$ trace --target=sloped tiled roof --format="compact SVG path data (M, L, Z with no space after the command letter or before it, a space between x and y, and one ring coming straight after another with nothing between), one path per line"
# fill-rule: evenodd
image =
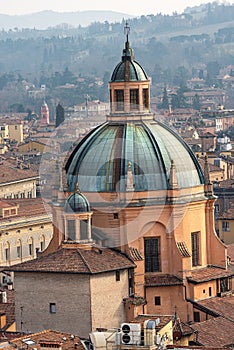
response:
M222 317L216 317L203 322L195 323L190 326L197 332L197 341L198 343L207 347L214 347L219 348L217 347L224 348L226 344L226 346L234 343L234 323Z
M22 337L13 339L10 342L11 345L18 348L27 347L27 345L22 341L25 339L29 338L36 343L33 346L33 348L38 349L40 349L40 344L47 344L49 349L49 345L50 343L52 348L53 346L51 345L56 344L61 344L62 349L67 350L72 350L76 349L79 350L83 350L85 349L80 339L77 335L73 335L68 333L60 332L53 330L46 330L41 332L32 334L28 334Z
M23 217L27 218L35 216L44 215L48 212L41 198L24 198L20 199L4 199L0 200L0 203L1 207L14 206L18 205L18 215L15 215L10 217L0 218L0 223L2 223L6 222L10 219L12 223L18 218L22 218Z
M62 245L59 249L45 256L41 256L36 259L12 266L8 269L12 271L29 272L47 272L64 273L87 274L93 274L135 267L135 264L125 255L119 251L109 248L97 248L93 246L83 248L77 244L73 245L72 243Z
M234 323L234 296L230 295L231 296L220 297L216 297L207 299L200 301L197 302L197 304L202 306L218 315L223 316L223 317L233 321Z
M212 280L219 278L225 277L232 276L234 275L234 272L230 270L227 270L222 268L210 266L207 267L198 269L197 269L191 272L191 276L186 278L188 279L188 281L192 283L199 283Z
M183 283L183 281L179 278L177 276L166 274L161 274L159 275L153 275L145 276L145 286L148 287L158 286L173 285L182 285Z
M163 327L173 319L173 316L171 315L165 315L147 314L140 314L130 322L136 323L140 323L142 325L142 329L144 326L144 322L147 320L154 320L159 319L159 324L155 327L157 330L162 328Z
M9 162L4 160L0 166L0 184L8 183L16 181L25 180L25 181L32 178L38 178L38 174L34 172L29 169L21 169L13 165Z
M223 215L220 215L217 219L232 220L234 220L234 208L230 208L228 209L221 214Z

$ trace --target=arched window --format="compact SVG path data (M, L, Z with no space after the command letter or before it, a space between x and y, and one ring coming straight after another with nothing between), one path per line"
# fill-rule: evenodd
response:
M9 242L5 242L4 247L4 253L5 261L8 263L10 263L10 244Z
M40 240L40 249L42 252L45 248L45 236L43 235L41 235Z
M33 256L34 254L33 239L31 236L28 240L28 252L29 256Z
M20 258L21 260L22 256L22 243L20 239L18 239L16 243L17 254L17 258Z

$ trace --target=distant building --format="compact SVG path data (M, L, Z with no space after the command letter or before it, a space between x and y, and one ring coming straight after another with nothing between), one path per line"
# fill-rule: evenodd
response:
M19 143L23 142L24 137L23 130L23 123L19 121L11 121L9 117L8 119L2 120L0 120L0 124L2 124L0 127L0 138L3 140L8 141L6 140L13 141Z
M8 266L25 261L36 258L37 252L41 252L47 248L52 236L52 218L46 211L42 201L39 197L32 199L24 199L0 200L0 244L1 248L0 259L0 266ZM1 281L2 284L5 281Z
M26 168L22 168L22 162L16 160L15 165L6 160L0 159L0 198L10 199L13 198L36 198L36 186L39 179L39 175L31 170L30 167Z
M48 125L50 123L49 116L49 108L46 102L44 101L43 105L41 106L41 110L40 125L43 126Z

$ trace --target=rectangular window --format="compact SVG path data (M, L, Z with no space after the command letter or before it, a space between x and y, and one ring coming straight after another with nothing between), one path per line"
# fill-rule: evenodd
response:
M213 288L209 287L209 296L212 296L212 289Z
M227 221L222 221L222 231L224 231L229 232L230 230L229 222Z
M194 322L200 322L200 312L194 312Z
M8 261L9 261L9 250L7 247L5 250L5 260Z
M56 303L50 303L49 306L50 313L54 313L52 314L56 313Z
M124 109L124 90L115 90L115 94L116 110L119 111L123 111Z
M220 159L218 158L216 159L214 159L214 165L218 167L220 167Z
M144 241L144 246L145 266L145 272L159 272L161 271L160 256L160 238L145 238Z
M199 232L194 232L191 234L192 248L192 266L198 266L199 264Z
M87 240L88 238L88 220L81 220L80 223L80 239L83 240Z
M67 231L68 239L75 241L76 239L76 224L75 220L67 220Z
M149 109L149 90L147 89L143 89L143 107L147 109Z
M220 212L220 208L219 204L215 204L215 214L221 213Z
M120 272L118 269L116 272L116 281L120 281Z
M32 256L33 254L33 247L32 243L29 243L28 247L29 249L29 255Z
M161 305L161 297L159 296L155 296L155 305Z
M21 258L21 246L17 246L17 257L20 258Z
M220 281L220 291L221 293L226 292L230 290L230 286L229 279L227 278L221 278Z
M131 110L135 110L139 108L139 90L137 89L131 89L130 92L130 108Z
M45 248L45 243L43 239L41 242L40 240L40 249L42 252Z

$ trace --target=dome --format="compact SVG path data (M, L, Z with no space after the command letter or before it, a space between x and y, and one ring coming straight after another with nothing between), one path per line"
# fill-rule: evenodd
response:
M130 48L128 40L125 44L125 48L123 51L122 60L115 68L111 77L111 82L135 81L146 81L149 79L148 78L144 70L139 63L134 60L134 58L133 49Z
M89 212L90 210L90 206L88 201L86 197L78 191L76 191L76 192L69 196L67 200L66 201L65 206L64 208L65 212L70 213Z
M107 121L94 129L84 137L69 157L65 167L69 192L73 192L78 180L83 192L104 192L149 191L166 190L171 188L170 178L172 163L177 176L178 187L182 189L198 186L204 183L204 177L197 159L191 149L178 134L165 125L155 120L153 115L150 111L150 104L149 91L150 83L142 67L134 60L133 51L130 47L128 39L129 28L126 23L125 29L127 36L121 62L114 69L110 83L111 104L115 106L107 117Z
M129 62L125 61L120 62L115 68L112 75L111 80L111 82L129 81L141 81L148 80L147 76L144 70L138 62L130 60ZM129 71L129 76L127 80L126 78L128 69ZM129 68L126 66L129 65Z
M172 130L165 125L152 119L139 122L120 122L116 123L106 122L90 132L79 144L70 156L67 162L66 167L68 186L68 191L73 191L78 180L83 192L125 192L126 188L128 171L128 165L131 164L132 177L134 185L134 191L142 191L165 190L169 188L169 180L171 163L174 163L178 180L178 188L185 188L198 186L204 183L204 177L198 161L189 146Z

